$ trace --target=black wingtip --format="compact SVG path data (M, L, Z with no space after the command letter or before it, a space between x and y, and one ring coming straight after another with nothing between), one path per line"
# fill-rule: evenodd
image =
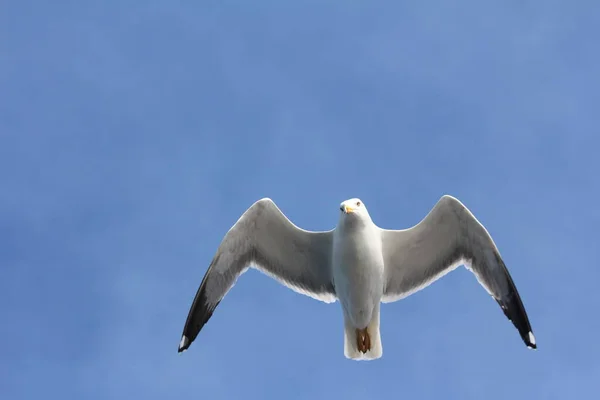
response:
M531 326L522 301L512 278L499 254L495 253L496 259L498 263L504 271L508 286L508 292L501 298L496 300L499 305L502 309L505 315L513 324L518 331L522 339L528 348L533 349L537 349L536 339L533 334Z
M180 342L178 349L178 353L184 352L184 351L188 349L188 348L191 343L189 339L184 335L183 335Z
M536 340L534 335L533 332L529 331L525 337L523 337L523 339L525 342L528 348L535 350L537 347Z
M215 304L209 304L207 300L206 291L206 276L197 292L191 307L185 324L182 337L178 349L178 354L188 349L194 341L201 330L206 323L211 317L215 309L219 305L220 300Z
M533 349L537 349L536 340L531 328L528 318L521 301L516 291L513 291L508 297L507 301L497 301L504 312L505 316L512 322L517 329L523 341L528 348Z

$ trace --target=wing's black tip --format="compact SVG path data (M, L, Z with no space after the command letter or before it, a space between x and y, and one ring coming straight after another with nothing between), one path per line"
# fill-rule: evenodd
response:
M528 333L523 339L525 342L528 348L535 350L537 347L535 336L534 337L533 332L529 331Z
M184 351L188 349L191 343L189 339L184 335L183 335L178 348L178 353L184 352Z
M206 323L211 317L215 309L220 304L220 299L215 305L208 303L206 293L206 278L205 278L199 288L193 302L187 318L182 337L178 350L178 354L188 349L194 341L201 330Z
M528 318L517 292L513 291L505 301L497 301L504 312L505 316L510 320L517 329L523 341L528 348L533 349L537 349L537 345Z
M508 293L507 293L499 299L495 299L503 311L505 315L513 324L518 331L523 341L529 349L537 349L536 339L534 335L526 312L522 301L512 278L499 254L495 253L496 259L499 264L503 268L508 285Z

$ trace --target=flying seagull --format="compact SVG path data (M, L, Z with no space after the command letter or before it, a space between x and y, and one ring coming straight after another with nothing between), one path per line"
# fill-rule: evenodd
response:
M264 198L254 203L229 230L223 239L196 293L185 324L178 351L182 352L191 345L218 305L235 283L238 277L253 266L295 291L328 303L340 300L344 319L344 353L347 358L357 360L372 360L381 358L383 351L380 333L380 303L394 302L421 290L462 264L474 273L478 281L500 306L508 319L514 324L522 339L529 348L536 349L536 342L521 298L493 240L485 228L461 202L452 196L444 195L424 219L411 228L403 230L387 230L375 225L362 201L358 197L341 202L339 220L335 229L328 231L308 231L295 226L270 199Z

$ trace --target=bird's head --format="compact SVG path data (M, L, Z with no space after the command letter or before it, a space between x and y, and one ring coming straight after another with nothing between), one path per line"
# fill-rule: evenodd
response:
M340 204L340 209L344 214L348 214L359 213L365 208L363 203L360 199L356 198L352 198L344 201Z
M341 220L352 221L367 221L371 219L365 205L359 198L352 198L342 202L340 205L341 215Z

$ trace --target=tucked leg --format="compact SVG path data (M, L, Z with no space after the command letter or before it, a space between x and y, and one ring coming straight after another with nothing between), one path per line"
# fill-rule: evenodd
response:
M371 341L369 333L367 328L363 328L365 329L356 329L357 346L358 350L364 354L365 353L371 349Z

